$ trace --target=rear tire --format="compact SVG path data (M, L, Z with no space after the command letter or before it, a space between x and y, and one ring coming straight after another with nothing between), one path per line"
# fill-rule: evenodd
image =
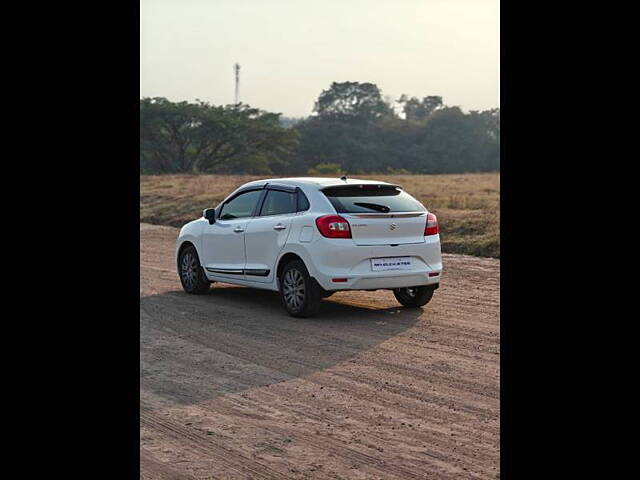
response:
M433 295L435 288L431 286L419 286L417 287L412 287L393 289L394 296L395 296L399 303L406 307L415 308L423 306L429 302Z
M280 292L283 305L290 315L296 317L309 317L317 313L320 307L322 296L321 291L310 276L306 267L302 261L298 260L293 260L285 265L280 278Z
M178 270L181 283L184 290L190 294L204 294L209 290L211 283L207 278L202 267L196 250L194 246L188 246L182 250L179 256L178 263Z

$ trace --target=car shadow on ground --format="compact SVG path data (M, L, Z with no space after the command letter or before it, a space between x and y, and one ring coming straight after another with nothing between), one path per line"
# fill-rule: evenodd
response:
M408 330L418 321L429 321L423 309L406 309L401 307L381 308L348 304L335 296L325 299L318 315L311 318L292 318L285 312L276 292L240 287L216 287L206 294L197 296L175 291L140 298L140 327L141 391L142 401L184 405L212 399L219 395L239 392L309 375L353 358Z

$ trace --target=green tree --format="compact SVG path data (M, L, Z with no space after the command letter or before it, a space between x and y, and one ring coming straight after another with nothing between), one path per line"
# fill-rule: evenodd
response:
M204 172L213 171L222 166L227 168L238 160L244 160L250 163L263 165L262 170L268 170L270 165L279 166L287 159L291 151L297 144L298 133L294 130L279 127L279 114L266 112L241 104L225 107L216 107L200 102L202 110L201 120L194 130L194 170Z
M378 87L372 83L346 82L333 82L329 89L323 91L315 104L314 111L322 118L333 118L354 121L374 121L390 113L389 105L384 100Z
M405 119L409 122L423 122L437 110L443 108L444 106L441 96L427 96L420 100L418 98L414 97L409 98L406 94L403 94L398 101L403 107L403 112L405 115Z
M357 82L334 83L320 94L315 109L316 115L298 123L294 128L300 133L300 142L289 168L297 172L320 171L318 167L328 162L338 163L344 172L351 174L371 172L406 171L426 173L455 173L499 170L500 144L500 109L466 113L457 107L446 106L441 96L426 96L421 99L404 95L396 102L402 105L405 116L404 120L397 117L388 101L384 101L380 91L374 84L361 84Z
M279 120L280 114L262 111L246 105L214 106L202 101L173 103L163 98L142 98L140 102L140 134L141 166L143 170L159 173L225 171L230 173L249 172L271 173L277 171L283 171L298 140L298 132L293 129L281 128Z
M186 102L174 103L164 98L158 97L156 98L144 98L140 100L140 144L141 154L147 167L162 173L171 173L189 171L192 165L193 159L189 154L189 149L193 142L193 127L199 123L200 112L198 107Z

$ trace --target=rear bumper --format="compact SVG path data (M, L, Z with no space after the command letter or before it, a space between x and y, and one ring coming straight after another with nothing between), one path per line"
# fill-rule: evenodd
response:
M333 239L321 238L314 242L308 250L313 260L310 272L323 289L330 291L339 290L355 290L386 289L439 284L443 271L439 234L426 238L424 243L401 245L394 247L388 245L376 246L356 246L348 239ZM372 271L370 259L385 257L400 257L402 256L412 257L414 268L410 270ZM347 279L337 283L333 279Z
M429 277L428 274L419 274L403 272L400 274L393 272L397 275L373 276L359 276L349 277L347 282L335 283L325 277L324 282L317 278L316 279L325 290L365 290L388 289L421 286L439 284L440 282L441 273L435 277Z

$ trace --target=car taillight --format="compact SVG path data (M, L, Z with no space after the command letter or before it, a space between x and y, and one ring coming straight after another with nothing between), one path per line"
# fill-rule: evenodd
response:
M439 230L437 218L434 214L428 212L426 225L425 227L424 236L428 236L438 234Z
M316 224L319 231L324 237L333 238L352 238L349 224L346 219L337 215L325 215L316 219Z

